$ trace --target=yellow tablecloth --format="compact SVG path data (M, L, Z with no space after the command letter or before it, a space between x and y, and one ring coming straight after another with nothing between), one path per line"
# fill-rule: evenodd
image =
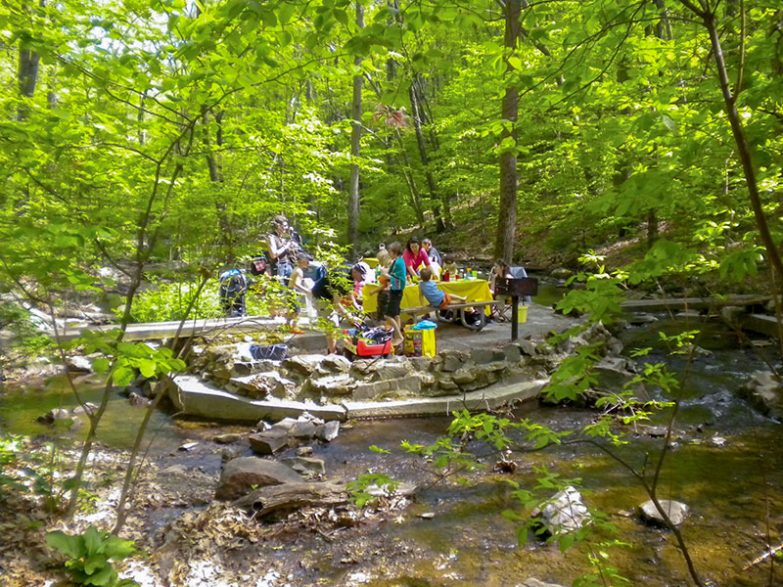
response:
M442 291L467 298L467 302L480 301L478 302L491 301L493 298L489 288L489 281L480 279L474 280L463 280L444 282L437 282L438 288ZM363 287L363 310L368 313L373 313L377 311L377 296L380 286L376 284L368 284ZM418 285L409 285L404 289L401 305L403 312L407 308L418 307L422 305L420 298ZM487 307L485 312L489 315L491 307Z
M361 259L363 261L369 265L369 267L374 268L378 266L379 262L377 258L371 257L365 257Z

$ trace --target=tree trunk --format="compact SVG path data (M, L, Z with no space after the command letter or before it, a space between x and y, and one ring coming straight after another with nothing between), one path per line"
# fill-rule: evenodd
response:
M654 0L654 4L658 9L660 13L660 19L655 28L655 36L662 40L667 41L672 40L672 31L668 12L662 0ZM659 236L659 224L656 208L652 208L648 211L647 218L647 249L649 250L653 247Z
M400 129L395 129L395 133L399 147L403 163L403 173L408 186L411 200L411 206L415 213L419 227L423 227L425 223L424 213L421 201L421 197L417 187L410 163L402 136Z
M783 283L783 264L776 244L769 228L768 222L759 191L755 170L749 145L740 116L736 107L736 95L732 92L714 13L710 12L696 12L701 16L708 31L712 48L712 54L716 62L721 91L723 96L727 114L745 177L750 201L761 240L771 264L778 276L777 283Z
M387 21L390 28L397 26L399 23L399 0L387 0L387 8L389 12L389 17ZM391 82L395 79L397 66L396 61L392 58L388 58L386 61L386 75L387 81Z
M360 187L359 166L355 161L351 167L351 173L349 189L348 218L348 241L352 252L355 257L359 248L359 241ZM351 148L351 154L354 161L359 157L362 132L361 118L362 114L362 97L363 75L355 75L353 79L352 121ZM363 8L360 2L356 2L356 23L359 28L363 28ZM361 57L356 57L355 65L360 65L362 61Z
M203 114L204 128L204 143L210 180L214 184L217 195L215 202L216 212L220 229L220 244L225 254L224 259L226 263L230 265L234 263L236 258L234 250L233 230L226 204L222 199L224 194L224 178L219 154L214 152L210 138L210 110L205 109ZM215 114L215 121L217 125L216 134L216 145L219 149L223 145L222 124L223 111Z
M420 105L417 87L418 75L414 73L409 89L409 95L414 126L420 158L425 172L425 176L429 191L429 195L432 202L432 210L437 232L441 233L446 229L441 214L441 208L438 201L438 192L434 177L431 170L427 148L422 128L422 118L420 109Z
M495 256L509 262L513 260L514 243L515 239L517 184L518 180L516 147L517 133L516 127L519 99L518 90L513 82L508 82L502 104L502 118L510 123L510 128L506 128L501 135L502 142L511 137L515 145L502 151L500 157L500 187L497 232L495 246ZM517 48L520 31L521 0L506 0L504 7L505 19L505 27L504 42L506 57L512 55ZM506 65L507 74L514 69L507 60Z

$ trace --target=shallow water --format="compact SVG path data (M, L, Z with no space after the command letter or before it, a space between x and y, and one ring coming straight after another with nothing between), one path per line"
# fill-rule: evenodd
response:
M77 441L86 436L88 423L86 416L77 417L80 425L72 430L62 429L37 422L37 418L56 408L72 409L80 405L64 377L51 379L44 388L19 391L9 391L4 395L0 395L0 428L14 434L59 438L65 441ZM115 391L110 391L110 399L97 434L98 441L108 446L123 449L132 447L138 427L144 416L145 408L130 405L127 399ZM177 446L185 436L181 430L174 426L169 415L162 411L156 411L151 418L148 429L147 442L152 441L152 450L169 450L172 445ZM99 404L103 393L103 385L82 382L78 387L82 401Z
M514 586L529 577L566 585L589 570L586 545L562 554L556 547L532 541L520 546L517 539L518 525L502 516L504 510L520 510L509 492L509 480L529 489L537 482L533 467L548 466L567 478L579 477L587 505L605 512L627 548L609 548L610 562L635 585L689 585L684 565L670 533L640 524L632 511L647 498L642 488L624 468L596 448L588 445L565 446L514 456L519 469L509 476L487 472L467 473L437 480L423 461L399 451L400 441L431 443L447 430L449 418L353 422L330 444L314 446L314 456L324 459L329 479L353 478L367 471L382 472L420 486L414 504L399 513L399 518L343 531L331 542L314 533L302 533L271 548L269 544L250 545L236 555L243 560L277 564L292 585L479 585ZM702 330L696 344L712 353L699 355L692 364L682 392L684 398L675 430L677 439L663 466L658 497L684 501L693 513L682 529L698 570L718 585L771 585L783 583L781 572L763 565L742 572L742 566L763 552L766 544L779 544L783 527L783 426L759 415L734 394L753 370L765 368L765 359L754 350L739 349L729 333L713 323L686 324L681 321L662 320L652 325L628 330L623 337L627 348L654 346L649 360L665 360L678 372L686 367L684 360L669 357L658 341L659 330L671 334L694 326ZM53 435L52 431L34 420L51 408L69 404L70 393L56 382L48 388L0 398L0 418L7 429L16 433ZM156 412L151 427L158 432L152 453L171 451L190 435L202 441L195 453L176 453L183 464L206 463L210 472L217 472L220 448L207 440L222 427L188 431L176 426L168 414ZM125 398L112 394L106 421L99 432L100 441L121 448L129 446L144 409L131 407ZM590 410L529 406L516 414L561 430L583 426L595 416ZM616 453L630 466L651 471L663 440L642 435ZM88 387L84 391L87 400L97 402L102 390ZM392 456L370 452L370 444L394 451ZM491 466L496 458L485 450L485 463ZM169 519L178 513L174 510L160 513ZM725 439L724 446L716 446L715 436ZM434 513L433 519L420 518L423 513ZM652 423L665 423L665 416ZM61 433L76 438L79 433Z

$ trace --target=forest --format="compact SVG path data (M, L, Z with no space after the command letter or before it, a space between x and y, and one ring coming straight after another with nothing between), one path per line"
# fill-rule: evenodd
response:
M422 580L403 572L411 562L362 578L301 560L304 575L286 574L286 564L265 559L266 571L235 563L232 572L196 580L183 563L210 548L145 538L135 512L155 507L147 477L146 428L156 421L162 391L133 423L132 443L107 449L102 420L118 392L144 377L155 388L188 368L189 343L147 345L125 336L133 323L218 318L218 275L228 268L244 268L261 250L273 216L285 214L315 257L335 266L375 254L379 244L426 236L469 267L504 259L541 275L569 275L556 313L581 317L532 352L546 369L551 403L597 410L552 428L517 414L455 412L443 438L400 439L407 456L443 469L446 482L488 459L474 442L500 453L571 450L565 427L628 474L616 487L636 480L663 516L668 551L656 554L668 570L652 579L636 566L649 555L638 545L615 565L607 549L642 541L634 532L609 539L599 514L589 529L549 537L557 546L532 566L542 578L577 585L775 585L783 538L779 430L764 420L763 445L735 443L765 461L762 507L741 540L746 561L716 566L735 536L690 533L663 513L658 493L677 443L677 416L702 343L695 325L652 333L672 354L660 365L649 348L632 351L644 364L630 385L644 384L661 392L653 399L636 397L627 386L595 401L596 366L607 354L591 335L622 322L620 304L628 298L763 295L774 333L763 343L732 334L731 362L756 347L783 406L779 373L783 344L783 9L778 0L6 0L0 6L0 477L0 578L7 585L79 584L92 585L473 585L478 576L443 572ZM36 400L53 382L87 412L80 434L13 430L14 396ZM281 552L309 552L299 536L254 527L231 509L211 510L219 530L188 512L170 528L209 536L228 552L230 530L252 545L270 539ZM512 542L534 528L523 512L535 511L534 494L571 487L573 479L542 473L537 460L529 480L510 480L500 511ZM663 446L645 451L644 465L633 467L624 436L651 422L663 426ZM370 471L350 471L354 507L376 502L369 485L397 486L373 464ZM90 314L117 328L67 338L69 320ZM279 293L270 290L248 302L250 314L273 314ZM86 514L111 487L111 515L95 528ZM91 356L91 378L84 384L66 367L74 353ZM159 570L157 579L131 572L140 552ZM370 524L390 524L395 500L386 497ZM356 449L390 461L402 458L368 440ZM489 575L486 584L526 585L525 576ZM121 472L95 474L101 455L123 465ZM542 360L544 346L564 357Z

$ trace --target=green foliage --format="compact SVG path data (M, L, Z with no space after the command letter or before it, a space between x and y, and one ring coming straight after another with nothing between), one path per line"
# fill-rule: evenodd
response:
M171 373L184 371L186 367L184 361L175 357L172 349L165 347L154 348L142 342L135 343L116 340L116 333L110 332L92 333L86 332L77 343L82 345L87 353L100 352L105 356L93 361L93 369L98 373L109 373L114 384L120 386L127 386L135 379L137 369L144 377L151 378L160 377Z
M52 442L39 446L33 445L28 438L21 436L0 434L0 501L14 497L19 500L29 498L39 502L44 511L53 513L62 511L64 495L71 489L71 481L62 473L68 466L56 444ZM85 509L89 507L95 499L95 495L82 488L81 495Z
M355 504L361 508L374 503L383 498L393 495L399 485L399 482L384 474L380 473L367 473L359 476L356 480L349 482L347 487L349 492L352 496Z
M153 283L153 287L142 292L135 296L131 310L132 322L178 321L185 319L196 319L215 318L223 315L219 300L217 280L212 280L202 289L190 314L186 316L186 312L198 292L198 283L194 282L180 281L173 283L163 282ZM124 308L114 310L119 317L124 312Z
M610 275L606 270L603 256L590 252L579 259L591 268L591 273L581 272L569 280L569 282L578 281L585 283L585 287L581 289L573 289L557 303L557 309L566 314L576 312L587 315L590 323L602 322L608 324L616 320L620 313L620 304L625 298L625 289L624 284L626 276L624 272L617 271Z
M586 345L577 349L576 354L568 357L562 361L557 370L551 375L549 383L543 391L545 399L556 403L566 400L574 401L581 397L597 383L597 378L593 371L593 367L600 361L600 356L596 353L599 345Z
M138 583L127 579L121 581L113 564L130 556L136 551L133 541L127 541L108 533L99 531L93 526L89 526L82 534L68 535L61 531L47 532L46 541L48 545L66 557L65 567L74 583L78 585L89 585L111 587L130 587Z
M50 355L54 349L54 344L52 338L40 332L32 320L28 311L17 303L4 303L0 307L0 330L7 330L12 336L8 348L21 350L25 355L32 357L38 357Z

